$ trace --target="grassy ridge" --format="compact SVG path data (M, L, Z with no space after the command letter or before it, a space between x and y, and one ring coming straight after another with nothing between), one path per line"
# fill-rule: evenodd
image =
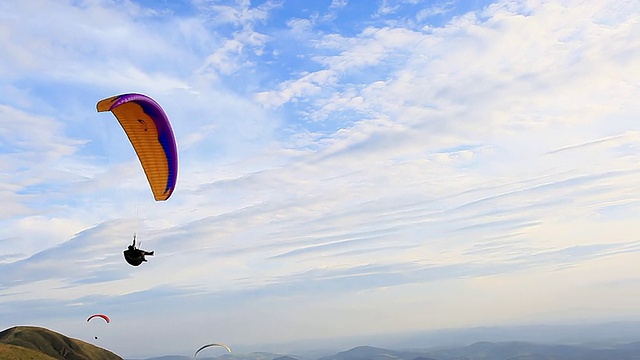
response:
M111 352L80 340L71 338L50 330L44 328L31 326L17 326L0 332L0 358L5 359L25 360L29 359L40 360L49 360L53 359L64 360L122 360L122 358Z
M0 359L7 360L55 360L56 358L50 356L35 350L30 349L19 346L7 344L0 344Z

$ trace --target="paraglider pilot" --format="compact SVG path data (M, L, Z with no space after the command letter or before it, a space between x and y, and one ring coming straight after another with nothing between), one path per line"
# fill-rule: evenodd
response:
M145 256L154 256L154 251L148 252L135 247L136 243L136 234L133 237L133 244L128 246L128 249L123 252L126 260L130 265L135 266L139 266L142 262L146 262Z

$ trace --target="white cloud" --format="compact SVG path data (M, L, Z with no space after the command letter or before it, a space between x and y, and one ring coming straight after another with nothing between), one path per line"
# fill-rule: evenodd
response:
M271 9L279 7L282 5L281 1L268 0L259 6L255 7L251 7L251 2L248 0L235 0L233 5L217 5L216 1L206 0L201 0L194 2L199 6L201 10L208 11L208 15L216 22L229 23L241 27L251 23L266 20Z
M427 19L433 16L445 14L453 10L454 1L449 1L447 2L443 2L439 4L434 4L433 6L425 8L417 12L416 17L417 22L422 22Z
M0 139L2 139L3 150L8 153L17 153L21 156L37 156L44 160L54 160L66 155L72 154L75 150L77 146L85 142L80 140L67 139L62 136L62 125L53 119L45 117L37 116L12 108L8 106L0 105L0 121L4 125L0 130Z
M299 33L305 33L313 29L314 24L312 20L308 19L304 19L294 18L296 19L292 19L287 22L287 26L291 29L292 33L296 34Z
M368 207L370 196L383 200L399 189L411 194L417 203L450 194L469 192L469 205L483 198L469 189L496 194L499 188L510 188L525 180L533 184L531 189L517 187L504 203L497 198L457 220L448 216L446 210L432 218L420 212L411 215L419 220L414 228L406 218L400 218L397 223L415 230L410 236L402 231L407 246L407 236L422 241L449 238L453 247L462 239L447 235L450 226L481 231L468 241L472 243L480 237L515 234L521 239L540 239L567 230L559 224L552 225L543 213L553 208L555 214L575 214L573 209L600 208L602 199L621 196L594 177L563 179L562 171L599 175L622 187L627 176L635 177L635 156L620 151L634 143L633 137L626 137L629 126L627 109L636 107L629 97L625 74L634 75L638 67L629 63L621 65L611 51L633 34L633 25L604 29L590 21L590 15L601 9L589 3L560 5L555 3L526 8L517 4L490 7L480 18L471 14L457 19L447 26L422 33L395 29L368 29L357 37L326 36L321 43L324 48L339 49L338 54L315 58L326 68L281 84L280 91L260 94L261 100L272 105L298 104L297 99L305 98L312 118L335 119L342 112L354 110L371 116L339 129L332 136L322 136L322 146L313 158L321 168L341 168L343 174L354 174L343 179L332 171L323 178L344 203L353 202L353 212L344 213L337 209L327 212L342 214L341 219L376 217L361 210ZM345 72L365 66L374 67L381 65L383 81L358 84ZM301 247L295 246L287 254L311 254L329 249L330 244L347 244L340 240ZM587 151L590 155L561 155L556 149L586 150L575 143L611 145ZM582 235L564 237L558 244L548 243L549 248L586 240ZM359 223L330 222L320 226L356 230ZM331 82L315 81L314 75L331 74ZM575 182L583 185L573 192L562 184ZM517 208L524 217L508 216ZM589 241L606 241L593 233ZM526 178L532 174L551 177L551 182L541 177ZM498 187L482 189L482 184L490 183ZM538 189L553 189L558 185L558 190L538 193ZM582 216L597 216L596 212L586 211ZM609 125L606 137L598 136ZM417 234L432 234L424 239ZM545 235L535 236L543 228ZM336 239L350 237L345 233ZM403 60L397 54L407 54Z
M251 51L256 55L261 55L265 44L268 40L268 36L255 31L255 24L266 21L271 10L281 6L281 1L268 1L256 7L251 7L250 1L244 0L237 0L234 5L218 5L202 0L199 5L201 9L206 10L211 18L214 28L223 24L230 24L238 28L231 36L223 41L206 59L199 72L202 76L215 77L216 74L231 75L243 67L253 65L247 52Z
M348 5L348 0L332 0L332 1L329 7L331 9L337 9L342 8Z

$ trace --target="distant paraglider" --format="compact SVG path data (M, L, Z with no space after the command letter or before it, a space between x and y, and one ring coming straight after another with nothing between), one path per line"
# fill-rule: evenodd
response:
M111 320L110 319L107 315L103 314L95 314L90 316L89 316L86 321L89 322L93 319L96 318L102 318L106 323L110 323ZM94 336L94 339L98 339L98 336Z
M145 256L153 256L155 251L147 251L136 248L136 235L133 236L133 241L132 245L129 245L127 250L123 252L125 259L130 265L135 266L139 266L143 262L147 262Z
M90 316L89 316L86 321L88 322L92 320L93 319L98 317L103 319L108 323L110 323L110 319L107 315L103 314L95 314Z
M217 346L225 348L228 352L231 352L231 347L230 349L227 345L220 343L210 343L212 344L208 344L201 347L197 350L195 352L193 357L196 358L198 353L203 350L209 347Z
M165 201L171 196L177 182L178 164L177 148L173 132L168 118L161 106L153 99L145 95L133 93L119 95L104 99L98 102L96 107L98 112L111 111L117 119L131 142L142 166L156 201Z

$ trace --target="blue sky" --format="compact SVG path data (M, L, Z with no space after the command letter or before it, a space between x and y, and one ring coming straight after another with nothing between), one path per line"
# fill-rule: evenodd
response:
M0 327L35 324L92 342L94 330L102 332L98 344L127 357L189 352L212 340L256 350L271 343L419 330L534 323L572 323L638 319L639 192L640 6L637 1L424 1L420 0L246 1L38 1L0 2L0 200ZM142 92L159 101L171 119L179 150L179 181L168 202L154 202L142 170L123 132L111 114L95 112L98 100L126 92ZM141 267L129 267L121 256L133 233L157 255ZM90 329L85 317L97 312L108 313L113 320L107 329Z

